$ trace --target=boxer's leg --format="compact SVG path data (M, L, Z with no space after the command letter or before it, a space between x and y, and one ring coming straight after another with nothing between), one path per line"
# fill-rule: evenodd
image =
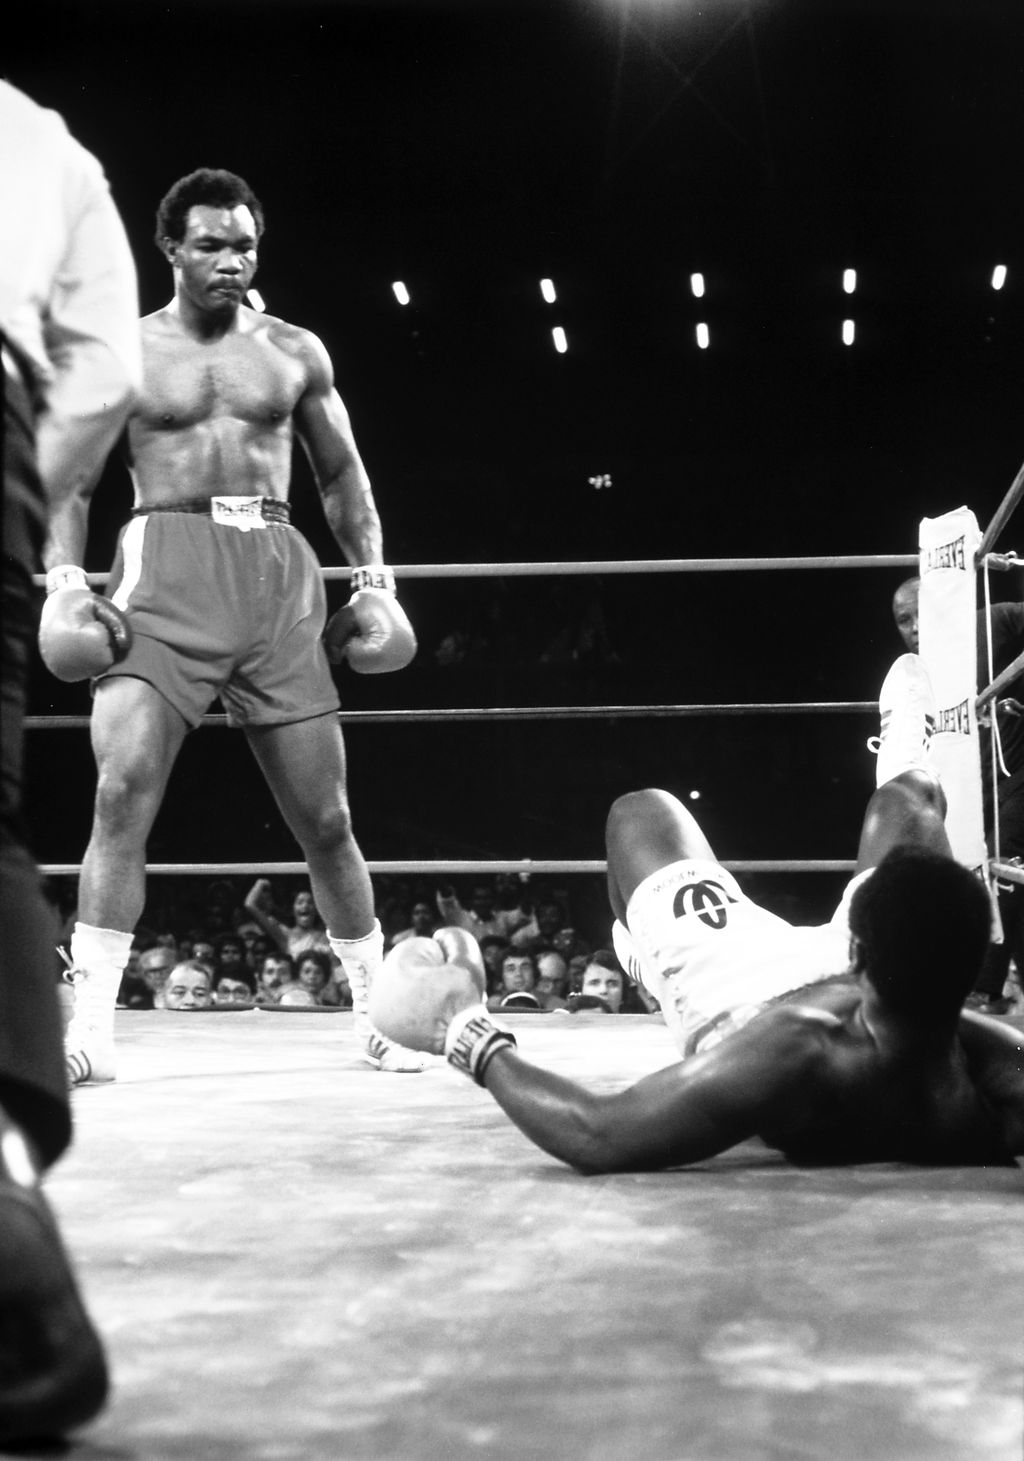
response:
M629 900L638 885L661 868L679 861L695 859L717 862L710 844L696 820L676 797L662 790L646 789L620 796L612 805L606 823L606 841L609 901L616 918L624 924Z
M953 857L944 823L946 806L944 794L936 776L929 770L907 770L881 785L870 798L863 820L855 869L859 873L875 865L894 847L904 845L920 847Z
M90 725L98 776L92 831L80 877L79 918L72 937L71 954L74 969L75 1009L65 1040L68 1075L72 1084L115 1079L113 1027L117 991L128 960L133 931L144 907L146 843L188 726L181 716L147 681L121 676L99 682Z
M426 1057L390 1043L371 1028L368 1015L369 987L383 960L383 936L375 914L372 886L366 864L353 833L347 794L346 764L343 739L336 715L332 713L281 725L247 727L245 734L284 818L307 860L314 900L325 921L332 950L340 960L352 989L356 1028L367 1058L380 1069L419 1072L429 1063Z
M606 823L607 872L609 899L615 918L611 935L615 953L626 975L648 992L661 1007L682 1050L686 1037L674 1007L674 993L665 984L662 968L642 949L627 924L627 908L634 892L647 878L677 863L698 860L709 863L716 861L711 845L694 817L675 796L665 791L650 788L620 796L612 805Z

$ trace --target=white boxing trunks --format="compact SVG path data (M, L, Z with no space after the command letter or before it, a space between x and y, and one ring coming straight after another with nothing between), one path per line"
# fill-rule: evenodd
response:
M748 1022L772 1002L805 986L846 973L849 966L849 906L853 891L871 872L863 872L849 882L829 924L809 927L794 926L748 899L728 870L711 860L685 860L668 865L638 884L628 904L626 919L635 957L627 964L630 950L620 923L613 930L618 958L658 1001L683 1057L708 1049Z

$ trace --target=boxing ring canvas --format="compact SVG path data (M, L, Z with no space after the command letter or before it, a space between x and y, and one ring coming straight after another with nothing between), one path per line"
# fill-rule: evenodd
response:
M111 1406L70 1450L76 1461L427 1461L437 1457L585 1461L753 1461L790 1457L859 1461L1020 1461L1024 1421L1024 1259L1020 1239L1024 1170L1012 1169L794 1168L754 1141L685 1171L583 1178L534 1148L485 1093L441 1063L421 1076L379 1074L360 1062L349 1013L260 1011L118 1012L119 1081L74 1092L75 1147L47 1181L95 1319L108 1344L115 1382ZM677 1058L659 1016L514 1015L521 1054L601 1088L622 1086Z

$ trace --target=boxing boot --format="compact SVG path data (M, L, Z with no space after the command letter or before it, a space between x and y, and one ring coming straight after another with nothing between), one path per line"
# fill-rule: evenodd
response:
M362 1049L363 1058L375 1068L388 1073L421 1073L431 1062L423 1053L405 1048L385 1036L373 1026L369 1014L369 997L373 980L383 961L383 935L379 921L375 921L373 931L361 939L347 940L328 935L330 946L341 964L352 991L355 1032Z
M68 974L74 990L74 1009L65 1034L65 1061L69 1085L106 1082L116 1079L116 1064L114 1040L114 1014L120 981L130 953L132 934L77 923L71 939L71 967Z
M894 662L885 678L879 695L880 735L868 741L868 748L877 754L876 787L881 786L903 772L910 770L928 770L934 772L929 753L929 744L936 725L934 698L926 671L919 656L908 652Z

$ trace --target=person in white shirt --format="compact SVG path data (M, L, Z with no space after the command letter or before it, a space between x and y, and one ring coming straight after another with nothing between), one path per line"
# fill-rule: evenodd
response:
M55 969L56 927L22 828L22 751L27 672L34 650L38 616L32 576L39 568L48 522L55 513L81 517L142 382L136 272L127 238L99 161L71 137L62 118L0 80L0 337L4 423L2 834L0 853L3 935L0 945L0 1445L62 1435L95 1415L104 1403L108 1380L103 1348L83 1304L51 1211L40 1189L40 1175L65 1151L71 1136ZM121 649L124 633L106 601L85 586L75 602L88 673L109 666Z

